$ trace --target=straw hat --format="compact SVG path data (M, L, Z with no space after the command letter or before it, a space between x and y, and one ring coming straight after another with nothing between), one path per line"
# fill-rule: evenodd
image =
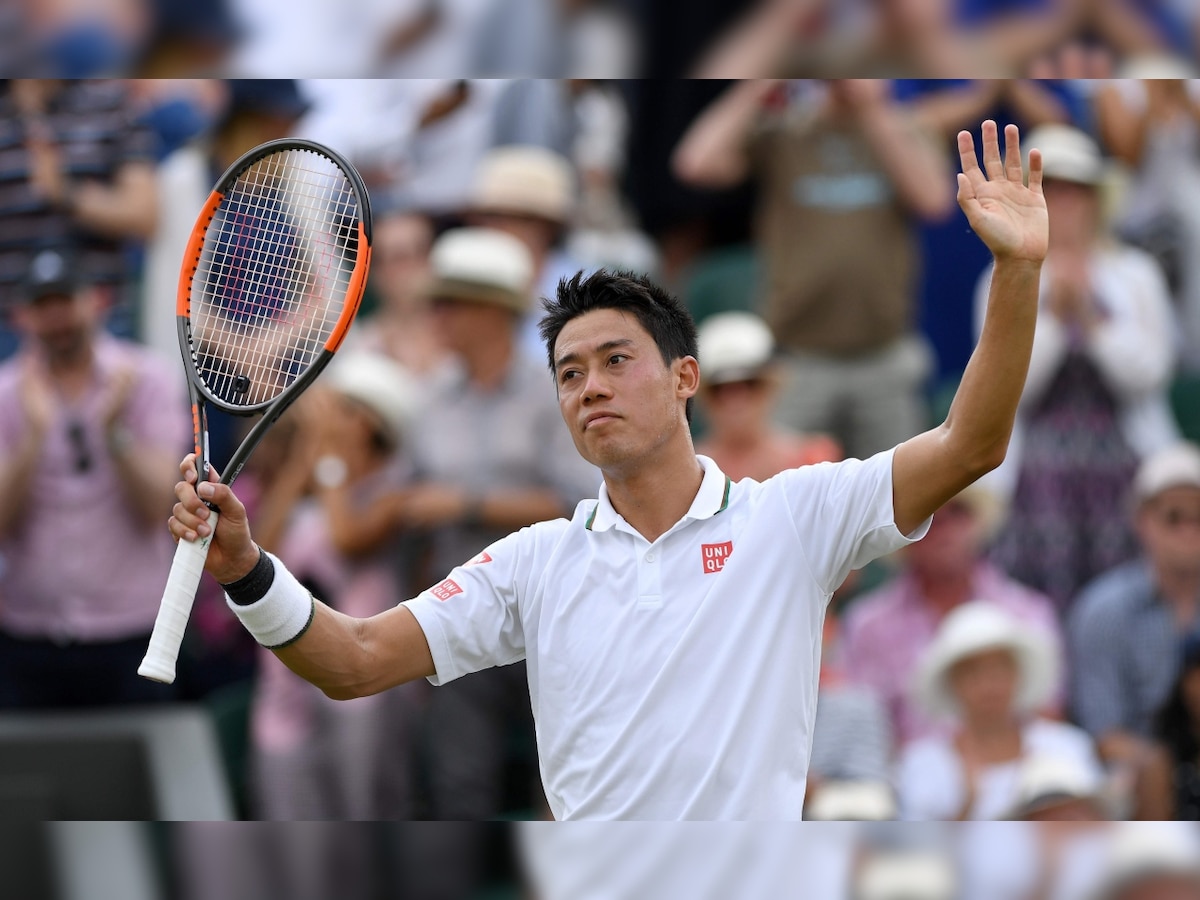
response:
M1064 756L1030 756L1021 763L1017 786L1016 799L1008 819L1022 819L1068 802L1090 799L1101 810L1105 805L1103 773L1099 770Z
M1029 628L999 606L982 599L960 605L946 616L918 666L915 682L916 697L923 706L935 715L955 716L958 712L958 705L949 684L949 673L956 663L982 652L1000 649L1010 650L1017 660L1019 673L1015 706L1018 713L1027 714L1041 708L1053 695L1058 675L1058 660L1053 645L1041 631Z
M1104 884L1097 900L1114 898L1143 879L1158 876L1174 876L1193 880L1200 890L1200 844L1194 824L1178 822L1129 822L1114 825L1104 876Z
M884 821L897 819L898 811L895 795L890 785L885 781L863 780L833 780L821 782L812 792L806 804L804 819L809 820L832 821Z
M571 164L565 157L546 148L532 145L509 145L492 149L482 159L477 170L469 205L476 212L531 216L561 225L569 220L574 204L574 176Z
M1026 147L1039 149L1042 154L1044 179L1064 181L1091 186L1100 186L1105 180L1107 167L1099 145L1085 132L1075 127L1058 124L1048 124L1034 128L1022 142Z
M753 313L736 311L716 314L703 320L698 331L698 347L702 378L705 383L711 385L745 380L759 376L772 359L775 347L773 335L765 321Z
M1187 486L1200 488L1200 448L1190 442L1180 441L1146 458L1139 467L1133 482L1133 495L1136 502L1141 503L1172 487Z
M468 301L498 305L518 314L526 313L531 306L530 287L533 277L533 262L530 252L519 239L498 230L483 228L458 228L447 231L435 241L430 254L431 279L426 292L432 299Z
M943 855L930 851L896 852L873 853L864 863L856 879L853 895L856 900L952 900L957 894L956 878L952 865Z
M389 358L377 353L361 351L347 351L335 357L324 376L323 382L327 387L368 407L380 420L387 436L393 445L399 444L415 417L419 402L419 389L415 381L404 368Z

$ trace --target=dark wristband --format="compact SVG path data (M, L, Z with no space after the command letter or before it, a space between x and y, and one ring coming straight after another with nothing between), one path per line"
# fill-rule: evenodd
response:
M253 604L262 598L270 588L273 582L275 572L273 564L269 556L260 547L258 561L252 570L246 575L232 583L221 585L233 603L244 606Z

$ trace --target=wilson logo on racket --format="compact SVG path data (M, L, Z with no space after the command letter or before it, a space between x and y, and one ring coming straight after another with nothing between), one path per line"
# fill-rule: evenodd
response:
M732 552L733 546L732 540L719 543L701 544L703 572L709 574L720 572L723 568L727 559Z

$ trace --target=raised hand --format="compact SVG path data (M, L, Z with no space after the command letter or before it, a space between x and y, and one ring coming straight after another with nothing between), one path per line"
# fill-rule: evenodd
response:
M1042 157L1036 148L1030 152L1028 186L1024 182L1018 127L1010 124L1005 129L1006 155L1001 159L996 122L989 120L983 123L983 155L985 171L980 169L972 136L968 131L959 132L958 141L962 170L958 175L958 201L973 229L998 260L1022 260L1040 263L1045 258L1048 244L1048 216L1042 189Z

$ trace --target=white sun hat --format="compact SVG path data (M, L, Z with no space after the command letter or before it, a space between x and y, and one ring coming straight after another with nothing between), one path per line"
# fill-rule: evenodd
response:
M1193 880L1200 890L1200 839L1194 823L1160 821L1156 822L1124 822L1114 824L1104 872L1104 886L1098 896L1101 900L1116 897L1142 879L1155 876L1170 875Z
M824 781L814 787L805 807L804 819L815 821L886 821L896 819L899 813L894 791L888 783L880 780L862 779L836 779Z
M1022 137L1022 147L1039 149L1042 153L1044 178L1098 187L1104 182L1108 169L1104 156L1098 143L1081 129L1061 124L1049 124L1035 127L1026 138Z
M889 851L875 853L868 857L856 877L853 894L854 900L953 900L957 895L957 880L952 863L942 854L931 851Z
M363 351L345 351L336 356L319 383L366 406L379 418L386 434L393 445L400 443L414 420L419 406L420 388L406 369L388 357L378 353Z
M1154 453L1143 461L1136 474L1133 483L1133 496L1137 502L1143 502L1170 488L1181 486L1200 487L1200 448L1191 442L1181 441Z
M448 230L434 242L430 255L431 278L426 293L433 299L459 300L498 305L519 314L525 313L531 305L530 290L534 275L532 255L520 240L502 231L488 228L465 227Z
M914 684L915 697L932 715L953 716L958 713L958 704L949 685L949 673L955 664L979 653L999 649L1009 649L1018 663L1018 683L1015 701L1016 712L1026 715L1044 706L1052 696L1058 679L1059 661L1052 642L1042 630L1026 626L1001 607L984 600L975 600L957 607L944 618L933 640L919 663Z
M1080 760L1063 756L1042 754L1031 756L1021 762L1017 783L1016 800L1007 818L1020 819L1064 803L1080 800L1092 800L1100 810L1107 805L1103 771Z
M470 200L470 207L477 212L530 216L558 224L566 223L572 214L574 203L574 170L569 160L557 152L537 145L505 145L490 150L482 159L477 170Z
M758 376L771 361L775 347L773 335L765 321L753 313L737 311L714 314L704 319L698 330L698 347L701 376L706 384L718 384L744 380Z

